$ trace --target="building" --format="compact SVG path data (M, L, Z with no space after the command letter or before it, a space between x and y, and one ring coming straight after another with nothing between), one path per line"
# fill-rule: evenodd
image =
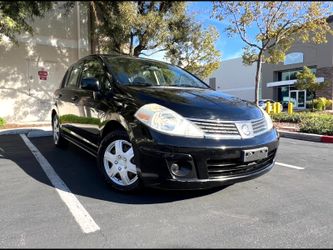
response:
M231 95L236 96L242 99L250 101L254 101L255 97L255 76L256 68L255 64L249 66L242 63L242 57L238 58L222 61L220 67L206 80L209 85L215 89Z
M65 16L64 10L61 7L64 2L60 2L42 19L36 19L32 25L36 34L32 37L28 34L18 35L19 47L7 42L0 44L0 117L5 118L9 122L26 122L49 121L52 95L55 89L59 87L62 77L69 66L80 58L90 54L90 46L88 36L88 28L87 11L84 5L77 2L74 8Z
M329 83L327 87L317 92L317 97L325 97L333 100L333 36L329 35L327 43L317 45L315 44L296 42L288 52L283 63L275 64L263 64L262 71L262 82L261 86L262 94L262 98L267 99L272 99L281 102L285 105L289 100L294 103L294 107L297 109L304 109L308 107L312 97L312 93L310 93L305 90L298 90L294 87L297 72L303 69L303 65L312 69L316 76L319 84L325 81ZM333 26L333 16L330 16L327 21Z

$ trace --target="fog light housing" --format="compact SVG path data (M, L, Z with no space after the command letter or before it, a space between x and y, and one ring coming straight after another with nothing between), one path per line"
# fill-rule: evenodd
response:
M173 162L170 167L170 170L173 175L177 177L185 177L192 173L192 167L190 163L184 162L179 161L177 162Z

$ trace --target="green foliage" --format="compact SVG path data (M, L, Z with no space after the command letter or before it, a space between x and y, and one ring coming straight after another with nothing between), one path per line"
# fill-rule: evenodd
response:
M304 115L303 113L298 113L294 112L294 113L290 115L287 113L281 112L283 113L271 113L270 115L273 121L276 122L284 122L295 123L299 123Z
M158 2L152 1L125 2L117 1L89 1L90 8L94 21L93 36L99 39L95 39L100 52L104 52L108 53L112 51L125 54L136 56L144 55L149 56L160 51L165 51L167 59L201 77L206 77L219 66L220 58L220 54L215 48L214 44L218 37L216 30L210 28L206 30L194 21L193 17L189 17L186 13L186 2L170 1L162 1ZM152 51L153 53L148 55L146 51Z
M326 82L322 83L318 83L315 75L308 67L304 66L302 71L296 73L297 80L295 84L295 87L298 89L302 90L304 89L310 92L314 93L314 98L315 96L317 91L325 87L328 83Z
M36 17L43 17L46 12L53 6L53 2L44 1L2 1L0 4L0 43L2 42L3 36L9 38L12 42L17 43L16 35L24 32L28 32L33 35L33 30L30 24L34 19Z
M91 117L82 117L74 115L64 115L60 117L60 122L63 123L70 123L85 124L100 125L100 119Z
M333 34L333 31L327 22L326 18L330 15L331 3L327 2L299 1L258 1L254 2L250 1L241 1L237 2L227 1L219 1L214 3L213 17L221 21L226 20L229 24L226 30L230 36L238 35L245 44L243 56L243 60L245 64L257 63L257 68L255 80L256 88L255 99L258 104L259 92L259 86L261 74L261 64L265 62L270 63L276 63L284 61L286 53L296 41L305 42L310 42L318 44L327 42L327 33ZM253 27L259 31L253 36L249 34L253 32Z
M0 128L3 128L4 127L6 123L5 119L4 119L0 117Z
M315 109L318 110L322 111L327 109L328 107L332 105L333 101L325 98L326 97L321 97L313 100L314 106Z
M191 27L187 30L188 34L188 37L177 42L171 42L166 45L168 49L166 54L166 58L169 58L171 63L175 64L182 67L188 71L202 78L207 78L214 71L219 68L220 64L220 55L219 51L215 48L214 44L217 39L219 35L216 29L210 26L206 31L198 24L193 23Z
M318 116L314 116L304 117L300 123L300 132L309 133L319 134L324 135L333 135L333 115L316 115Z
M333 117L333 115L317 112L294 112L294 113L290 115L287 113L283 112L281 113L277 113L275 114L271 113L270 115L273 121L276 122L282 122L299 123L303 121L304 119L313 118L320 118Z

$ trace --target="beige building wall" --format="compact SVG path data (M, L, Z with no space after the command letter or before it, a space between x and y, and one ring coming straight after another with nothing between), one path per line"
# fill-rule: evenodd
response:
M50 111L52 100L52 95L54 91L59 85L65 72L69 66L80 58L90 53L90 46L88 36L88 19L87 10L84 5L77 2L74 8L66 15L64 14L63 3L59 2L43 19L37 19L32 23L35 33L33 37L28 34L22 34L18 36L19 46L14 45L8 42L0 43L0 117L5 118L9 122L41 122L50 121ZM46 80L41 80L38 74L40 70L47 71L48 75Z
M244 65L241 58L237 58L233 59L227 60L221 62L221 66L205 81L209 84L209 79L214 78L216 79L216 90L238 97L245 100L254 101L255 97L255 74L256 68L255 64L251 65Z

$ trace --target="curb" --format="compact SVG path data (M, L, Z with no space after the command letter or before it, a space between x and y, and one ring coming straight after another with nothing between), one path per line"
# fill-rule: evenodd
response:
M293 132L281 130L278 130L279 133L281 137L303 140L316 142L333 143L333 136L322 135L306 133L297 132Z
M30 127L22 128L6 129L0 130L0 136L3 135L10 135L27 134L27 136L31 138L34 137L38 137L51 136L52 134L52 130L51 126L46 126L48 127Z

